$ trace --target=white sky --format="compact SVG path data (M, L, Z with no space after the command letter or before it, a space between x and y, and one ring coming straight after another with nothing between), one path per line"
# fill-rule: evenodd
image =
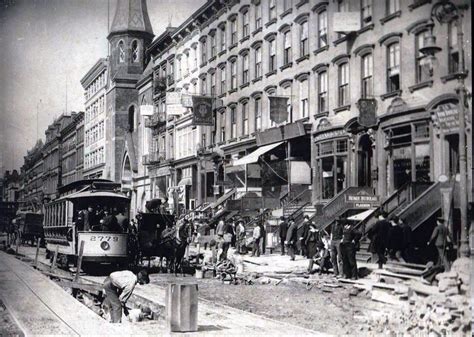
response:
M107 57L107 34L108 0L2 0L0 4L0 177L4 170L20 169L27 150L32 148L37 139L37 110L39 135L44 141L44 132L53 119L66 111L66 82L67 84L67 111L84 111L84 98L80 80L90 68L101 57ZM159 36L171 21L171 26L178 26L206 1L204 0L147 0L148 10L155 36ZM116 0L109 0L111 23L115 12Z

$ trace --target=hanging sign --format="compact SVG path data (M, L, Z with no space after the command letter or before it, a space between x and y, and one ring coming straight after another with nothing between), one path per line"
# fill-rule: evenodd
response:
M435 123L443 132L448 133L457 132L459 129L459 113L456 104L450 103L446 103L448 104L443 104L439 105L437 109L432 111L432 118Z
M202 96L192 96L193 106L193 125L202 125L213 126L212 102L212 97Z
M141 105L140 108L140 112L142 116L152 116L153 114L153 105Z
M167 92L166 95L166 104L169 105L176 105L181 104L181 96L179 92Z
M374 127L377 123L377 118L376 114L377 108L377 103L376 99L362 98L358 100L357 105L359 112L358 121L361 126L370 127Z
M270 120L276 123L277 124L287 121L288 117L288 112L287 108L288 100L290 98L287 97L269 96L270 108Z

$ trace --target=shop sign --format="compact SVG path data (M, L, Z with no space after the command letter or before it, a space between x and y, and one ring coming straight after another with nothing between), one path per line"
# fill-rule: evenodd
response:
M439 105L437 109L432 112L434 122L438 125L440 129L447 133L457 132L459 128L459 114L458 110L457 105L450 103L446 104Z
M358 100L357 105L359 112L358 121L361 126L370 127L374 127L377 123L377 118L376 114L377 108L377 101L374 99L368 99L362 98Z
M140 112L142 116L152 116L153 114L153 105L141 105L140 108Z
M166 95L166 104L169 105L181 105L181 96L179 92L167 92Z
M379 196L373 195L366 195L358 194L356 195L346 195L346 203L348 203L352 204L352 207L357 208L372 208L378 205L379 205Z
M185 113L186 109L186 107L184 107L181 105L167 105L166 109L168 110L166 111L168 115L181 115Z
M181 100L180 104L187 108L191 108L193 107L192 96L189 94L182 94L181 96Z
M193 125L202 125L213 126L212 102L212 97L204 96L192 96L193 106Z
M334 12L333 15L333 30L337 32L343 32L345 33L359 31L361 28L361 23L360 12Z
M314 136L314 142L318 142L322 140L330 139L338 137L347 136L347 133L342 129L338 129L340 130L335 130L318 134Z

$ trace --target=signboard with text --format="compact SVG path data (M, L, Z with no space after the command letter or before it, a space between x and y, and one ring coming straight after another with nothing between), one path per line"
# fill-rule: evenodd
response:
M346 195L346 203L348 203L352 204L354 208L371 208L375 207L379 205L379 196L373 195L364 195L359 194L355 195Z
M202 125L213 126L212 101L212 97L202 96L192 96L193 106L193 125Z
M451 133L459 131L459 114L458 109L456 104L450 103L446 103L448 104L443 104L439 105L437 109L432 112L433 120L439 127L442 131L446 133Z

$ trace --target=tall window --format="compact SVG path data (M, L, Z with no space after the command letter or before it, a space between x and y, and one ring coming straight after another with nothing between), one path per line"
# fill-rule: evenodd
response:
M327 11L325 10L318 14L318 48L326 47L328 42L327 37Z
M459 50L457 40L457 31L456 20L452 20L448 26L448 51L449 55L448 56L448 70L450 74L457 73L459 64Z
M372 24L373 19L372 18L372 0L361 0L361 13L362 23L362 27L368 26L368 25Z
M255 116L255 131L260 131L262 128L262 114L261 101L261 97L257 97L256 99L255 97Z
M350 63L346 62L339 65L338 74L338 106L341 107L349 104L349 64Z
M273 39L269 41L269 71L271 72L276 70L276 40L274 37Z
M226 69L224 65L221 69L220 67L221 80L220 89L220 93L222 94L226 92Z
M195 46L191 49L193 50L192 54L193 52L193 61L192 70L197 69L198 65L198 59L197 50L197 46Z
M201 63L203 63L207 62L207 45L206 40L203 40L201 43Z
M324 112L328 111L328 80L327 71L323 71L318 74L318 106L319 112Z
M201 79L201 93L202 95L206 95L207 93L207 89L206 76L203 76Z
M216 55L216 37L214 33L212 36L211 34L211 57L217 56Z
M308 21L306 21L300 24L300 58L309 54L309 49L308 30Z
M291 30L287 30L289 31L284 32L284 37L283 35L284 41L284 52L283 57L284 61L283 64L286 65L290 63L291 61Z
M366 55L362 57L362 93L361 93L363 98L372 97L373 97L373 58L372 54L366 54Z
M235 59L232 61L231 62L231 87L230 89L232 90L237 88L237 63Z
M249 54L247 53L242 56L242 84L245 84L249 82Z
M304 118L309 116L309 87L308 83L309 83L308 79L305 79L300 82L300 114L301 118Z
M262 9L261 2L259 2L255 4L255 28L256 30L260 28L262 28Z
M235 16L231 21L231 45L236 44L238 40L237 33L237 20Z
M258 78L262 76L262 49L260 46L255 49L255 78Z
M248 104L247 102L243 102L242 105L242 135L247 135L249 132L249 121L248 119L249 115L248 108Z
M125 61L125 51L124 42L122 41L120 41L118 45L119 57L119 63L124 63Z
M210 78L211 84L211 95L216 95L216 73L214 72L212 73L211 74Z
M277 18L276 5L276 0L269 0L269 20L272 20Z
M134 40L132 43L131 48L131 58L133 63L138 63L139 61L139 50L138 41Z
M424 31L417 34L415 38L415 44L416 51L415 53L416 57L415 61L416 65L416 82L418 83L423 82L429 80L430 76L430 69L427 62L427 55L420 52L420 48L424 47L424 40L427 35L427 31Z
M224 109L223 111L220 115L221 118L220 123L220 140L221 142L225 142L226 140L226 114Z
M237 136L237 132L236 107L234 106L233 105L230 109L231 127L231 139L236 138Z
M227 50L226 49L226 26L224 25L222 25L220 29L220 46L221 51Z
M387 16L391 14L393 14L400 10L400 0L386 0L386 14Z
M180 79L182 75L182 69L181 58L177 58L177 78Z
M400 89L400 46L398 42L393 43L387 47L387 92L391 92L396 91Z
M189 54L188 52L184 54L184 74L185 76L189 74L190 67L189 66Z
M243 33L242 37L246 37L250 34L249 19L249 11L247 10L242 13L242 33Z

